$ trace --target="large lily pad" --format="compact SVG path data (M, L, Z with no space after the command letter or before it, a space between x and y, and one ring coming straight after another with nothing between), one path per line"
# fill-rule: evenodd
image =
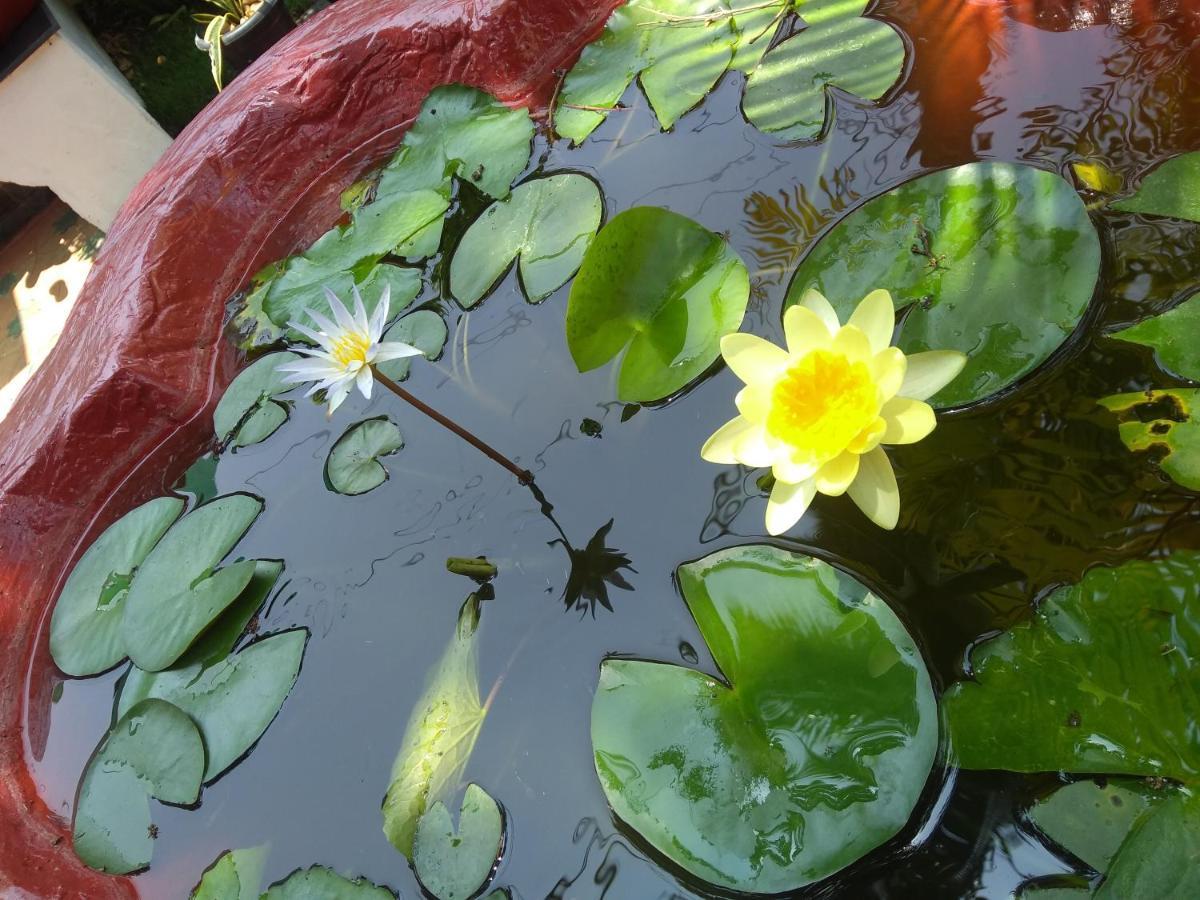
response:
M580 174L568 173L528 181L514 189L510 197L491 206L469 227L456 249L450 268L450 288L460 305L468 309L480 301L518 259L521 284L528 301L535 303L544 299L564 284L578 270L588 246L601 223L603 205L599 189L591 179Z
M414 312L402 317L384 333L383 340L408 344L420 350L426 359L432 361L441 356L448 337L448 328L442 315L432 309L419 309ZM410 373L413 357L403 357L376 364L377 370L393 380L399 382L406 380Z
M75 814L73 844L76 853L87 866L112 874L125 874L139 870L150 864L154 844L150 832L149 796L168 803L186 805L198 800L204 768L204 747L199 733L189 717L170 704L153 698L133 707L118 722L93 755L81 783Z
M1200 222L1200 152L1191 152L1171 159L1156 168L1143 179L1137 192L1131 198L1113 203L1111 208L1123 211L1176 218Z
M405 443L397 426L385 417L363 421L351 426L331 448L325 467L325 476L330 486L339 493L354 496L372 490L387 481L388 473L379 459L399 451Z
M159 671L172 665L214 619L238 597L254 575L255 563L251 560L237 563L214 573L215 568L241 538L262 510L262 501L249 495L232 494L207 503L182 518L155 547L134 575L125 604L121 631L127 653L137 666L150 671Z
M1200 492L1200 389L1170 389L1145 391L1111 396L1101 399L1098 403L1116 414L1119 420L1118 431L1122 442L1132 451L1161 450L1155 462L1163 472L1180 485L1191 490Z
M625 402L646 402L665 398L680 390L710 367L718 357L720 337L739 328L749 299L749 275L743 262L726 241L684 216L655 207L637 207L619 214L601 230L590 246L571 289L566 324L568 347L580 372L602 366L626 348L618 383L618 397Z
M1114 338L1151 347L1155 350L1159 363L1179 376L1195 381L1200 381L1200 294L1196 294L1177 306L1160 315L1113 334Z
M1200 671L1193 662L1200 651L1200 626L1192 612L1200 605L1200 554L1181 551L1160 562L1130 562L1116 568L1094 568L1076 585L1060 589L1044 601L1033 619L980 646L972 656L974 680L955 684L943 699L956 760L963 768L1169 776L1183 781L1200 775L1200 746L1194 738Z
M179 498L164 497L155 499L131 511L109 527L87 550L73 569L56 603L50 625L50 650L55 663L64 673L74 676L88 676L107 670L121 661L126 655L121 625L128 589L136 570L183 511L184 503Z
M1077 194L1063 178L1022 165L975 163L921 177L872 200L839 222L801 262L789 290L788 305L798 303L806 290L814 287L830 299L844 321L863 297L881 285L891 291L898 308L904 308L897 344L906 354L933 349L959 350L969 357L964 372L930 401L942 407L976 401L1006 388L1044 363L1074 331L1094 292L1100 265L1100 241Z
M613 810L655 848L698 877L725 888L758 893L788 892L837 872L897 833L906 824L931 771L938 740L936 707L929 676L912 639L888 606L824 563L763 545L725 550L678 569L680 588L725 680L674 665L613 658L604 661L592 712L592 738L600 780Z
M397 895L391 890L372 883L361 877L350 880L327 868L320 866L314 866L307 869L295 871L285 879L271 886L262 896L262 900L346 900L396 900Z
M479 893L491 878L492 871L501 855L503 838L503 819L499 805L485 790L474 783L467 786L460 810L459 825L456 830L450 814L444 803L436 802L420 817L415 837L413 851L413 865L422 885L439 900L467 900Z
M191 900L258 900L260 894L259 890L265 862L266 846L228 851L216 860L203 875L200 882L191 894Z
M298 355L288 352L266 354L241 372L226 389L214 412L214 427L218 440L223 442L232 438L236 446L243 447L265 440L287 420L288 414L287 408L272 398L294 389L297 385L284 383L284 374L278 371L278 365L299 360Z

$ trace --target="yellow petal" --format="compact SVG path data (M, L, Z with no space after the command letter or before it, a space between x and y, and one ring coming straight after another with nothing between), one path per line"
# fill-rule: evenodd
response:
M800 460L792 456L785 456L775 460L772 467L773 473L777 480L790 483L798 483L812 479L819 469L820 465L809 460Z
M835 310L826 298L820 292L813 288L809 288L803 294L800 301L800 305L816 314L823 322L831 335L837 332L840 325L840 321Z
M842 354L852 363L863 362L869 365L873 362L874 355L869 340L862 330L853 325L846 325L841 328L834 337L831 345L831 349Z
M768 438L764 428L760 426L752 424L751 428L745 432L735 440L733 451L738 463L756 468L771 466L778 455Z
M887 427L884 419L880 416L873 420L871 424L852 440L846 449L854 454L865 454L875 449L881 443Z
M801 305L793 305L786 310L784 316L784 329L789 354L794 357L799 357L815 349L821 349L828 346L832 336L824 320L809 308Z
M799 521L807 510L816 492L816 486L810 480L796 484L777 481L773 489L767 506L765 523L768 533L773 536L783 534Z
M829 496L839 496L846 491L857 475L860 467L860 455L848 452L844 452L821 467L814 479L818 491Z
M924 402L904 397L895 397L883 405L880 413L886 424L886 430L882 438L882 444L910 444L921 440L936 428L936 417L931 407Z
M868 294L858 305L850 317L847 324L858 327L867 337L874 353L880 353L890 346L895 326L895 308L890 293L885 290L875 290Z
M770 412L773 390L773 385L767 384L755 384L746 386L735 397L735 404L742 416L756 424L760 424L765 422Z
M848 489L849 497L870 520L885 530L893 530L898 522L899 506L899 493L893 469L884 451L877 448L861 457L859 473Z
M965 354L955 351L927 351L908 356L907 370L899 393L903 396L919 400L925 400L932 396L948 384L961 372L967 361Z
M721 353L729 367L741 380L747 384L774 380L788 366L789 358L787 351L758 336L741 332L725 335L721 341Z
M889 347L875 355L873 362L873 376L879 388L881 401L886 401L895 396L901 388L907 369L907 357L897 347Z
M753 428L752 424L739 416L728 422L720 428L706 441L701 450L701 457L707 461L719 464L734 464L738 462L734 449L738 440Z

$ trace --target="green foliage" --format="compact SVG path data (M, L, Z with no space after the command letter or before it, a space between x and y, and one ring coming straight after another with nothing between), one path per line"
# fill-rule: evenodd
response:
M915 644L891 610L857 583L823 563L764 545L729 549L680 567L678 576L687 604L725 680L673 665L616 658L605 659L592 712L592 736L597 771L613 811L659 851L696 876L724 888L759 893L788 892L837 872L894 835L907 821L931 770L938 742L936 706L929 677Z
M1029 812L1029 818L1039 831L1060 846L1068 850L1094 870L1102 874L1108 871L1109 866L1135 822L1163 796L1137 781L1115 780L1104 783L1087 780L1073 783L1059 789L1048 797L1037 802Z
M347 900L396 900L396 894L388 889L374 884L361 877L352 881L325 867L314 866L307 869L295 871L284 880L273 885L262 895L262 900Z
M204 873L200 882L190 895L192 900L258 900L267 847L256 847L247 849L231 850L224 854Z
M445 321L439 313L428 309L420 309L401 318L384 333L382 340L405 343L420 350L427 360L433 361L440 357L447 341L448 331ZM409 377L413 357L405 357L376 364L377 370L394 381L401 382Z
M332 489L344 495L359 495L374 489L386 481L389 475L379 459L399 451L404 445L402 436L396 425L384 417L363 421L351 426L338 440L331 449L325 467L325 477Z
M926 350L958 350L969 356L964 372L930 401L942 407L975 401L1005 389L1043 364L1074 330L1091 299L1099 274L1100 242L1081 201L1069 184L1058 176L1022 165L974 163L915 179L862 206L831 229L801 262L789 290L787 305L798 303L806 290L814 287L831 301L844 322L861 298L882 284L891 291L902 318L897 344L907 355Z
M1160 364L1181 377L1200 382L1200 294L1195 294L1171 310L1111 335L1117 339L1152 347Z
M1200 897L1200 867L1196 864L1200 856L1200 796L1175 793L1138 822L1111 865L1108 876L1096 893L1097 900L1124 900L1130 898Z
M1200 222L1200 152L1191 152L1171 159L1156 168L1143 179L1138 190L1131 198L1113 203L1110 208L1122 211L1176 218Z
M718 358L720 337L739 328L749 299L749 273L736 252L723 239L683 216L655 207L637 207L619 214L600 231L588 250L571 290L566 323L567 345L581 373L601 366L625 350L618 383L618 397L625 402L646 402L670 397L702 374Z
M289 352L266 354L237 375L226 390L214 411L214 429L219 441L224 442L232 438L235 445L241 447L252 445L266 439L286 421L288 416L287 407L272 398L294 389L297 385L284 383L285 374L278 371L279 365L300 359L299 355Z
M1106 397L1097 402L1117 415L1119 436L1128 449L1135 452L1157 450L1156 465L1175 482L1190 490L1200 491L1200 403L1200 389L1168 389L1143 391Z
M457 831L445 805L439 801L430 806L419 820L413 846L413 864L418 877L426 890L440 900L467 900L480 892L490 879L492 871L502 852L503 820L499 805L485 790L471 783L467 787L461 806Z

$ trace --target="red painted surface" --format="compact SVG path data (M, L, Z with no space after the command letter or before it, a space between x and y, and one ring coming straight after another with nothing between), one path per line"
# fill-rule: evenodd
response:
M513 104L545 104L561 68L569 68L583 45L597 34L616 0L342 0L293 33L239 78L191 124L126 201L55 351L24 391L0 431L0 893L4 896L104 899L137 895L130 881L96 875L76 861L70 846L70 826L42 804L25 764L26 745L35 755L45 738L50 693L57 676L46 649L43 621L65 572L97 533L131 507L165 491L211 436L211 408L238 364L222 331L226 300L261 266L316 238L338 215L338 192L358 174L388 156L431 88L452 81L478 86Z

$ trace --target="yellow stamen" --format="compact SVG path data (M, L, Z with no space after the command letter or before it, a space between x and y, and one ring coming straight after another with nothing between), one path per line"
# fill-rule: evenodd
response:
M366 335L354 332L348 332L339 336L332 346L331 355L341 366L348 367L355 362L366 364L366 355L370 345L370 341Z
M797 457L819 463L836 457L876 421L880 407L879 391L867 365L862 362L851 363L843 354L818 349L806 355L787 370L774 387L770 412L765 423L768 432L794 448Z

